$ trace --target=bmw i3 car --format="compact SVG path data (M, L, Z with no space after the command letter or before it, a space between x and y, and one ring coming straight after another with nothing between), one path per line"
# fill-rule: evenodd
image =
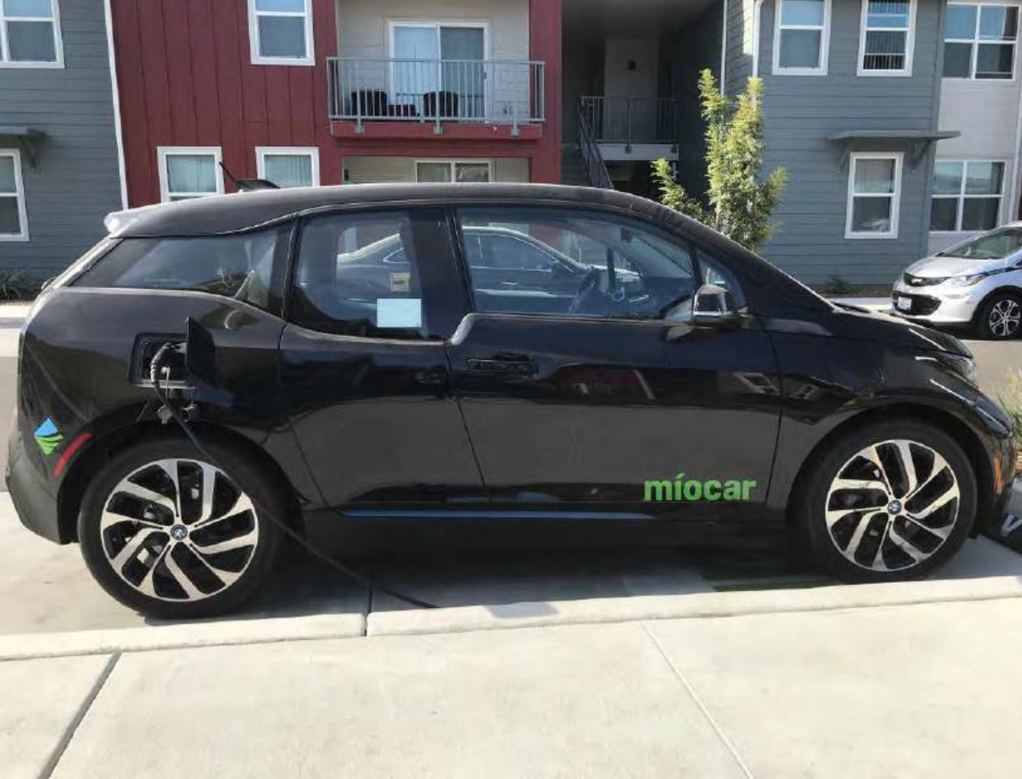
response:
M956 338L917 324L830 303L757 256L677 212L627 194L553 185L374 185L259 192L186 201L111 215L108 236L48 286L24 325L7 482L21 522L55 544L78 543L96 581L122 603L154 616L202 617L236 607L270 577L285 529L311 540L324 527L409 523L427 536L448 522L578 529L595 534L612 527L630 541L725 543L793 538L825 569L845 581L894 581L927 575L954 555L968 538L1002 515L1015 472L1015 443L1007 416L976 387L972 356ZM164 414L173 395L181 425Z
M990 231L962 242L909 266L893 288L892 309L897 314L923 323L972 328L982 337L994 340L1016 339L1022 332L1022 222L1017 222Z

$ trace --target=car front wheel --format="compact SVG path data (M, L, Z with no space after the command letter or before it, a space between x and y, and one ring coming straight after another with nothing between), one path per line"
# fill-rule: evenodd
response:
M279 517L285 516L279 496L266 485L272 481L231 448L211 443L206 446L213 458L201 455L186 441L168 440L147 443L130 449L113 458L93 480L85 496L78 522L78 535L84 559L96 581L115 599L149 616L172 619L188 619L212 616L238 607L266 579L276 559L280 543L280 530L263 516L263 506Z
M816 562L839 579L852 582L887 582L924 577L948 561L960 548L971 530L976 512L977 487L972 466L959 445L936 427L913 421L874 423L835 441L811 473L796 510L796 518Z
M981 307L977 316L977 326L979 333L982 337L994 340L1003 340L1017 337L1022 329L1022 300L1013 294L1005 293L994 293Z

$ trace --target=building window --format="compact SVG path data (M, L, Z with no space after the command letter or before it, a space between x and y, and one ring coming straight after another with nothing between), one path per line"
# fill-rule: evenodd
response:
M28 241L28 229L24 189L21 170L20 151L0 149L0 241Z
M964 4L952 3L947 6L946 35L943 77L948 78L1009 80L1014 78L1015 52L1018 34L1019 6L987 4Z
M829 38L830 0L778 0L780 10L776 15L773 59L773 69L776 74L797 75L826 75L827 69Z
M940 160L935 163L934 185L931 207L930 231L939 232L957 232L986 231L995 228L999 221L1003 193L1006 163L1002 161L962 161Z
M281 188L308 187L319 186L319 149L315 147L292 148L288 147L258 147L256 150L258 174L259 178L267 180Z
M161 195L161 202L171 202L220 194L224 194L224 184L221 166L222 154L220 147L159 147L158 153Z
M862 32L860 39L860 58L859 75L911 75L916 5L916 0L865 0L863 7Z
M492 181L492 163L487 160L430 160L416 162L416 180L421 183L485 183Z
M249 24L253 64L300 65L314 65L311 0L249 0Z
M62 45L57 0L4 0L0 5L0 66L17 67L61 67L63 63Z
M897 238L903 153L861 153L851 154L850 162L846 238Z

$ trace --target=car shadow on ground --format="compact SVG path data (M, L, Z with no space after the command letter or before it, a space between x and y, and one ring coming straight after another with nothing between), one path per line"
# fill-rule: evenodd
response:
M354 581L301 549L290 549L271 580L245 608L227 618L240 620L336 614L368 613L416 608L386 591L394 591L441 607L482 606L657 595L679 595L727 590L817 586L833 582L800 564L785 550L730 550L711 548L639 548L623 550L584 550L422 554L343 560L371 582L367 585ZM148 624L171 624L162 620L147 620Z
M243 620L337 614L364 614L416 608L380 589L386 588L441 607L479 606L497 607L515 603L532 603L542 610L552 602L592 599L815 587L839 583L810 567L786 549L684 548L586 549L574 550L415 554L343 560L371 581L371 586L355 582L298 548L289 550L273 578L244 609L226 619ZM961 579L995 576L1022 576L1022 555L984 537L968 542L959 555L932 578ZM168 624L161 621L147 620L147 624Z

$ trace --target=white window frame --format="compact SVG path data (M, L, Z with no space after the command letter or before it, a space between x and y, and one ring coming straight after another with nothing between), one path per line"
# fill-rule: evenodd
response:
M35 17L11 17L11 21L30 22L48 22L52 24L54 37L55 61L10 61L8 40L7 21L0 1L0 68L30 68L34 69L51 68L63 69L65 66L64 62L63 43L60 18L60 0L51 0L53 18Z
M256 147L257 174L260 179L266 179L265 162L266 156L308 156L311 160L312 181L310 186L316 187L320 186L320 160L318 147Z
M470 164L477 165L485 163L488 167L488 183L494 183L494 160L487 158L425 158L414 160L414 182L419 184L418 173L418 167L420 163L424 163L449 164L451 169L451 183L459 183L456 179L456 166L459 164Z
M961 230L965 199L990 199L995 196L991 194L966 194L968 166L972 164L1000 164L1004 167L1001 182L1001 191L997 196L999 202L995 227L1003 224L1004 205L1006 200L1006 191L1009 178L1009 169L1011 164L1010 160L993 158L989 159L937 158L934 163L935 167L939 163L963 164L959 193L955 194L943 194L931 193L931 212L933 200L955 200L957 204L956 212L955 229L951 230L929 230L930 234L943 235L965 234L969 235L980 234L984 230Z
M1015 41L985 41L980 39L979 34L983 7L1012 7L1019 8L1019 27L1022 28L1022 4L1015 2L949 2L948 7L955 5L975 6L977 9L975 25L972 38L953 38L945 37L943 44L952 43L964 43L971 44L972 48L969 76L946 76L941 73L942 79L957 81L972 81L980 84L993 83L1010 83L1016 80L1018 71L1019 35L1017 30ZM982 79L976 77L976 70L980 45L1009 45L1013 47L1012 70L1011 79Z
M248 12L248 21L250 37L251 60L252 64L259 65L310 66L315 66L315 58L313 24L313 12L311 0L303 0L305 12L278 12L256 11L256 0L247 0ZM304 17L305 22L306 56L302 58L276 57L261 56L259 29L258 21L260 17L284 17L295 18Z
M917 0L909 0L908 19L908 28L888 28L882 27L872 28L868 27L869 0L862 0L862 9L859 52L858 56L857 75L864 77L911 77L913 68L914 43L916 31ZM865 64L867 33L871 31L906 32L905 66L900 69L872 70L865 68Z
M187 196L195 198L207 197L225 193L224 179L222 167L222 147L157 147L161 203L180 202L171 200L171 195L182 196ZM214 156L215 162L217 189L217 193L207 193L169 192L169 176L166 162L169 156Z
M849 158L849 167L846 216L846 239L883 239L892 240L898 238L902 187L904 152L852 152ZM891 160L895 161L894 178L894 193L855 193L855 178L856 168L859 160ZM867 198L887 197L891 198L891 229L884 232L853 232L854 203L856 198Z
M810 76L826 76L828 72L830 35L832 7L832 0L824 0L824 13L823 26L809 25L782 25L781 21L783 4L785 0L776 0L774 17L773 56L772 71L773 75ZM780 62L782 30L805 30L820 31L821 35L820 52L820 64L816 68L782 67Z
M15 192L13 197L17 200L19 217L20 232L16 234L8 233L0 233L0 242L25 242L29 240L29 230L27 216L26 196L21 163L21 153L19 149L0 148L0 157L9 157L13 159L14 165ZM0 198L8 199L12 197L11 193L0 193Z

